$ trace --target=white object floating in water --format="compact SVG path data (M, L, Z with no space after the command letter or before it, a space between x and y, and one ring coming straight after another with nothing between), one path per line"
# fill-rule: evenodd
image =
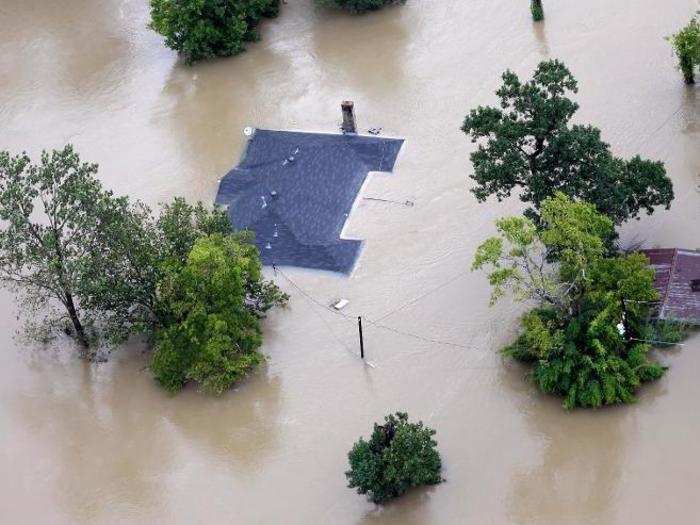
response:
M267 207L267 203L265 197L263 196L261 196L262 202L262 207L263 209Z
M268 250L272 249L272 245L268 242L265 247Z
M243 130L243 132L245 136L250 137L253 133L254 129L250 126L246 126Z
M333 308L337 310L340 310L347 306L349 304L349 300L346 299L342 299L337 302L338 303L333 304Z

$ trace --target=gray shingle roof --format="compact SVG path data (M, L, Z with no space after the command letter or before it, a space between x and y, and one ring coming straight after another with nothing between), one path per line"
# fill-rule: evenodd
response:
M264 265L294 266L350 273L361 250L362 241L340 239L340 234L360 189L370 171L391 171L404 140L369 136L274 131L257 129L249 141L242 161L221 180L216 200L217 204L228 206L228 214L235 228L254 230Z

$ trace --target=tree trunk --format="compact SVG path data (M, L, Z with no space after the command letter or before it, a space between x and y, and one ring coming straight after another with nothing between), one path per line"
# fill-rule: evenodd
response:
M84 328L78 316L73 299L72 294L66 292L66 299L65 303L68 313L76 333L77 340L82 347L87 349L89 345Z
M680 57L680 66L683 73L684 79L686 84L690 85L695 83L694 74L694 62L692 58L688 55L684 55Z

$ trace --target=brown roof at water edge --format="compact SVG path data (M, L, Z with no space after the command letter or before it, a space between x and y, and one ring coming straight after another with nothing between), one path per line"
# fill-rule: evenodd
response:
M681 321L700 326L700 291L693 291L693 281L700 280L700 251L680 249L675 249L657 249L643 250L643 253L649 257L650 265L655 272L655 286L660 294L660 302L659 319Z

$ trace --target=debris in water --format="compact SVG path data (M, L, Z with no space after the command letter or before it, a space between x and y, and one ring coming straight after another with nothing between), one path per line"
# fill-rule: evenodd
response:
M342 310L344 308L349 304L349 300L345 299L341 299L334 304L332 305L334 309L338 310Z

